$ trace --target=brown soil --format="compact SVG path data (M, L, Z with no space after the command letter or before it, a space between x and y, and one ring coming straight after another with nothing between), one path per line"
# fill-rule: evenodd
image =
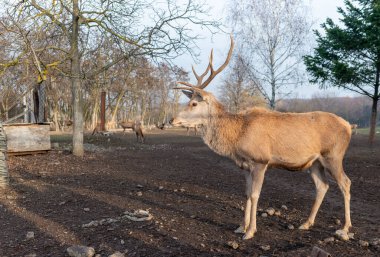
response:
M117 251L126 252L126 256L309 256L314 245L318 246L335 256L380 256L380 246L361 247L358 240L368 241L380 236L380 142L371 148L366 145L367 139L359 135L354 136L344 162L346 171L352 182L352 216L355 239L345 242L337 240L329 243L320 242L334 234L340 226L336 225L336 218L344 222L343 197L333 181L318 214L315 225L310 231L289 230L287 226L291 224L297 227L308 217L314 197L314 186L308 172L292 172L280 170L268 170L259 203L261 209L272 207L281 211L281 216L258 217L258 231L252 240L243 241L240 235L233 233L243 216L244 192L244 175L231 161L212 153L197 136L186 136L186 131L148 132L145 144L136 143L133 133L117 133L110 136L86 136L85 142L93 145L83 158L74 157L66 150L54 150L46 154L10 157L9 164L11 182L8 189L0 191L0 256L24 256L32 253L38 256L67 256L66 247L77 244L91 246L102 256L107 256ZM83 229L82 225L95 220L121 217L125 211L133 211L139 209L148 210L154 217L151 221L137 222L125 220ZM65 147L70 139L59 140L60 148ZM27 231L33 231L35 235L31 240L26 238ZM239 246L236 250L227 244L234 240ZM265 251L261 247L269 244L270 250ZM280 209L285 204L289 210Z

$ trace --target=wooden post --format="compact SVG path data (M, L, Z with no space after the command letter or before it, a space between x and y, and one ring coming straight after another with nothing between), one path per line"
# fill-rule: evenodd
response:
M7 155L7 149L6 136L2 126L2 124L0 121L0 188L4 188L9 184L9 180L6 153Z
M101 105L100 122L100 130L102 131L106 131L105 126L105 106L106 92L102 91L101 94Z

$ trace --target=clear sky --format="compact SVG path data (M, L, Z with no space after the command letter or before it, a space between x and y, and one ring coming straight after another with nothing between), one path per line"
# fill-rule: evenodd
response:
M209 55L211 48L214 48L214 66L217 67L223 62L229 47L229 35L221 33L212 37L208 31L204 30L200 30L199 33L205 38L199 41L198 44L200 56L199 57L199 63L195 63L189 55L185 55L178 58L175 63L181 66L187 71L191 71L191 65L194 64L198 73L203 72L207 65ZM319 29L321 24L329 17L338 22L339 16L337 12L337 7L344 7L343 0L304 0L306 5L310 7L310 11L312 15L311 19L315 23L314 28ZM304 98L309 98L315 93L321 92L322 94L329 92L339 96L353 96L357 94L349 92L351 91L331 89L321 91L316 85L307 84L293 89L293 96L296 96ZM224 19L227 15L226 4L227 6L228 1L235 1L233 0L206 0L207 4L211 7L211 16L217 18ZM224 76L220 73L218 77L214 79L207 89L208 90L218 95L218 88L221 84L221 78ZM194 82L192 73L190 73L191 82ZM229 29L227 26L227 33Z

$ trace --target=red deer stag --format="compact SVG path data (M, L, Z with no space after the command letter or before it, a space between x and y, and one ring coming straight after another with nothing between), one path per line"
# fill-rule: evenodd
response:
M346 175L343 169L342 161L351 138L351 131L350 124L343 119L333 114L324 112L294 113L283 113L256 108L245 114L234 114L227 112L222 104L210 93L203 89L226 67L231 57L234 43L231 35L231 45L225 62L215 71L213 65L213 51L211 51L209 63L205 72L199 76L193 69L198 84L194 85L187 82L176 82L183 85L174 89L181 89L190 99L186 108L170 121L173 126L186 126L194 124L201 124L203 141L214 151L235 161L237 165L245 171L247 199L244 218L241 225L235 232L244 234L243 239L251 239L257 230L256 223L257 206L266 170L271 167L281 168L292 171L301 171L309 169L316 188L316 197L308 219L298 228L308 230L314 223L317 212L329 187L326 171L336 180L344 198L345 212L345 223L343 229L339 231L344 239L348 239L348 231L351 226L350 211L350 180ZM210 72L206 81L202 82L204 78Z
M141 143L144 143L144 135L142 129L142 125L140 121L123 121L125 122L120 122L119 125L123 128L123 132L125 132L126 129L132 129L136 134L136 138L137 142L141 141Z

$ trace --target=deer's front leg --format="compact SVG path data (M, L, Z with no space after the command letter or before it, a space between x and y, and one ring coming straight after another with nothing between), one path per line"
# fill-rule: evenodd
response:
M267 164L254 164L251 169L251 187L250 202L251 200L250 219L248 228L243 238L243 239L247 240L248 239L253 238L255 232L257 231L256 222L257 205L261 190L264 179L265 172L267 168Z
M237 229L236 228L235 233L245 233L248 227L250 222L251 210L252 203L250 195L251 195L252 185L252 176L250 171L245 171L246 187L246 193L247 199L245 208L245 212L243 222L241 226Z

